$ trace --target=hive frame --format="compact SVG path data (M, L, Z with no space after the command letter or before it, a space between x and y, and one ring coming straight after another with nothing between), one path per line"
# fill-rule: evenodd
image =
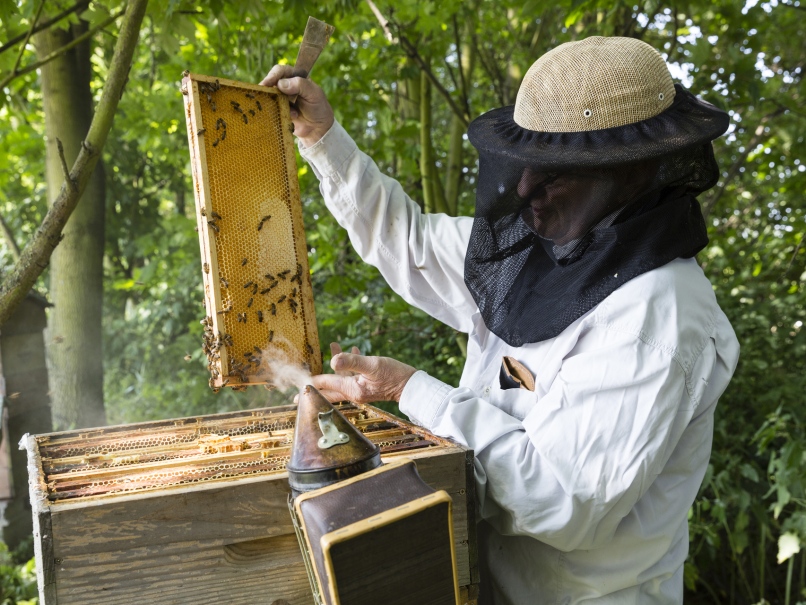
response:
M211 149L210 137L204 136L220 124L205 124L202 105L211 87L238 91L274 101L279 114L280 151L285 157L285 182L288 194L286 202L293 241L293 257L297 264L299 313L298 321L296 306L291 307L297 325L301 321L304 334L283 341L278 346L292 363L306 367L314 375L322 372L322 361L317 330L305 239L290 116L287 97L276 89L220 78L186 73L182 85L194 188L194 195L201 256L206 316L204 322L207 341L214 337L216 352L211 356L206 345L211 373L210 386L216 389L225 386L240 388L247 385L272 384L270 375L259 365L245 372L237 371L246 364L231 355L239 355L239 346L249 351L256 346L262 350L268 343L230 342L229 347L220 340L219 335L234 335L238 330L228 332L225 323L235 326L227 315L249 311L231 308L236 292L229 292L228 304L222 292L221 269L219 258L218 229L211 218L217 202L212 192L208 153ZM259 253L255 268L256 275L272 274L266 256ZM273 333L274 318L266 307L261 313L266 333ZM219 107L217 112L237 120L239 112L227 114L227 107ZM259 211L249 218L256 227L261 220ZM230 283L227 290L240 288L240 284ZM260 247L260 234L255 239ZM269 132L272 126L259 132ZM236 124L241 128L239 119Z

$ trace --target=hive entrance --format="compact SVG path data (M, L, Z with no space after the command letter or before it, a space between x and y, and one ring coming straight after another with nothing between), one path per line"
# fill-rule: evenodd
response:
M204 345L213 388L224 386L239 388L249 384L273 384L268 361L274 357L321 374L321 363L291 129L288 102L276 89L187 73L183 85L199 235L206 311Z

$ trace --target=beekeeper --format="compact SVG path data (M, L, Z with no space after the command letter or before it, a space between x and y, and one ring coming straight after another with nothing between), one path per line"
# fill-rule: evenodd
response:
M636 39L594 37L561 45L536 60L523 79L515 105L490 111L470 123L467 136L480 155L475 218L423 213L395 180L383 174L337 122L322 90L287 66L275 66L262 83L299 96L291 111L302 154L317 175L326 203L363 259L378 268L393 289L408 302L469 336L467 362L458 388L393 359L340 353L330 363L340 375L317 376L313 384L331 398L368 402L394 399L413 421L435 433L458 441L475 450L480 522L481 604L682 604L684 563L688 550L687 514L704 476L711 451L715 407L736 366L740 346L694 256L707 245L706 226L696 196L715 185L719 176L711 142L728 129L728 115L674 84L664 60L652 47Z

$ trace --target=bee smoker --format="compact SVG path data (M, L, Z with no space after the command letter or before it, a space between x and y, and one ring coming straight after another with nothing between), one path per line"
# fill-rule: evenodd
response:
M289 508L316 605L407 605L414 602L423 605L459 605L459 595L452 527L452 499L445 491L435 491L421 479L412 460L399 459L382 466L379 447L373 444L310 384L300 393L291 459L286 466L292 493L289 497Z
M380 449L367 438L353 425L325 398L313 386L309 385L300 393L291 456L287 468L293 498L302 493L321 488L381 466Z

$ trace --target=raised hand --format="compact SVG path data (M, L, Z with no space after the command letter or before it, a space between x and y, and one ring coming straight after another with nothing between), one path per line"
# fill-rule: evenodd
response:
M289 96L298 95L294 104L290 106L291 118L294 124L294 132L305 147L309 147L318 142L334 123L334 116L333 111L322 89L312 81L306 78L307 74L304 70L298 69L288 65L275 65L260 84L264 86L275 86L282 92Z

